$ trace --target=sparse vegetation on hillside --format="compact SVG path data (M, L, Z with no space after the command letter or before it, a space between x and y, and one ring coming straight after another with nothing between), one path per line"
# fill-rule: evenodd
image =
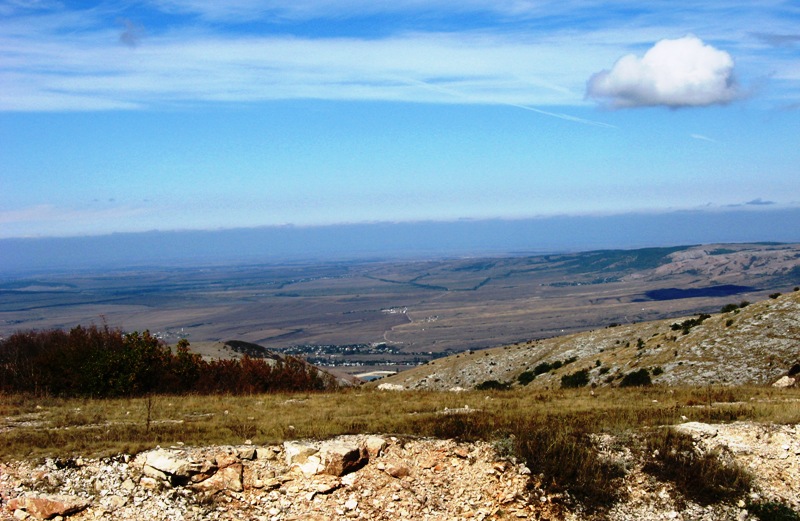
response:
M649 371L650 381L656 385L704 385L715 382L730 385L774 383L798 363L796 347L800 337L796 324L800 321L800 293L793 292L751 304L744 302L726 308L726 313L714 314L705 313L691 317L627 324L484 350L472 355L439 359L435 365L424 365L392 376L383 381L411 389L450 389L456 387L472 387L488 379L532 389L554 389L561 386L561 379L581 369L588 369L588 385L595 387L619 386L626 375L634 373L645 382L643 370Z
M671 329L675 331L681 330L684 335L689 333L692 328L701 324L706 320L712 316L708 314L699 314L697 318L689 319L679 323L672 324Z

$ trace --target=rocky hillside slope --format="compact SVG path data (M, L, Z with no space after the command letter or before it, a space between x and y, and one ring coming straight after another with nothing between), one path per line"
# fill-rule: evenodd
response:
M625 376L636 371L647 370L653 383L672 385L708 385L771 384L788 373L795 364L800 363L800 291L793 292L744 306L733 304L727 312L633 324L622 324L577 334L464 353L435 361L376 382L384 388L446 390L471 389L488 382L503 385L526 385L538 388L556 388L561 386L562 377L586 371L586 384L594 386L618 385Z
M281 446L173 447L106 459L48 460L42 464L24 463L0 464L0 520L52 519L78 521L113 518L119 521L158 520L193 520L318 521L356 519L375 520L433 520L590 519L641 520L722 519L755 520L752 504L781 505L784 513L800 508L800 430L795 426L773 426L739 423L724 425L686 423L675 428L692 436L697 451L717 454L749 471L756 478L749 496L723 503L700 504L684 496L675 486L643 470L650 456L634 447L635 438L618 439L605 434L594 441L598 451L627 470L620 486L620 500L609 510L592 514L563 494L546 493L533 470L498 453L495 446L485 443L460 443L450 440L406 439L384 436L347 436L323 442L286 442Z

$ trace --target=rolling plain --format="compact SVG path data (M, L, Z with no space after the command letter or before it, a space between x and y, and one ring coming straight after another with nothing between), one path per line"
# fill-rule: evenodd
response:
M320 365L336 366L350 373L384 369L399 370L448 354L562 335L614 324L627 324L713 311L732 301L761 300L774 291L785 291L800 282L800 245L771 243L695 246L494 257L442 258L411 261L376 260L366 261L135 268L101 272L83 271L41 273L0 279L0 337L21 330L104 325L129 331L149 329L171 344L187 337L195 351L211 357L236 356L223 343L234 339L299 354Z

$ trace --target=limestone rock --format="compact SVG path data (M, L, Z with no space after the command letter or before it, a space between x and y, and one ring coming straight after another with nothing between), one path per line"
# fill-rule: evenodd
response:
M302 463L293 466L297 469L306 477L311 477L322 472L325 467L320 456L317 454L312 454Z
M365 465L369 458L366 448L359 444L355 443L337 440L330 440L323 443L319 452L323 467L322 472L334 476L341 476L359 469Z
M788 376L784 376L772 384L773 387L780 388L787 388L795 386L796 382L795 378Z
M252 460L256 458L256 447L242 447L237 452L238 457L242 460Z
M218 493L225 490L236 492L240 492L244 489L243 484L243 466L240 462L222 468L209 478L199 483L192 485L193 488L211 495Z
M311 455L316 454L319 450L318 448L305 443L294 441L284 442L284 453L287 466L288 465L299 465L305 462Z
M281 451L280 447L265 447L261 448L256 448L256 458L266 460L274 460Z
M87 508L90 503L86 500L79 497L68 495L30 495L11 499L8 503L8 508L15 511L22 510L37 519L49 519L59 516L66 516L78 512Z
M387 445L387 442L385 438L377 436L369 436L365 441L364 445L370 458L375 458L381 455Z
M146 457L143 471L147 474L147 467L165 474L175 476L188 478L191 474L192 466L190 462L184 459L178 457L174 454L165 450L157 450L148 453Z
M409 475L410 471L409 467L405 464L401 462L393 462L385 465L385 472L389 475L395 478L401 478Z
M387 383L382 383L377 386L378 391L379 390L386 391L403 391L406 389L403 385Z
M117 495L111 495L102 499L101 503L103 507L111 511L116 510L124 506L127 501L127 498Z

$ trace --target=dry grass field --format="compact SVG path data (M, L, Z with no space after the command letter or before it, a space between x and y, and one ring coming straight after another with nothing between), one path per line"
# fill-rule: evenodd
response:
M518 431L520 426L533 423L552 432L579 430L588 433L615 433L686 421L723 422L742 420L782 423L800 423L800 389L774 389L765 386L676 388L655 387L632 389L607 389L591 395L589 389L544 391L522 388L504 392L476 391L457 393L426 391L386 392L362 388L323 394L277 394L246 396L156 396L133 399L67 399L11 395L0 396L0 461L27 458L91 456L133 453L159 445L185 445L241 444L248 440L258 444L273 444L289 439L323 439L350 433L376 433L409 436L454 437L467 440L484 439L501 442Z

